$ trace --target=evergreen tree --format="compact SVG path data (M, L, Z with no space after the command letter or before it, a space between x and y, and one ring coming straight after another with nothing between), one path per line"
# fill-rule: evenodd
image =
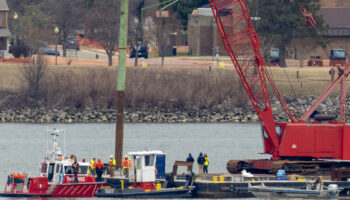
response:
M187 28L188 20L188 15L192 13L193 10L204 5L209 3L208 0L179 0L175 5L171 7L172 9L176 14L179 20L180 18L181 22L181 23L185 30ZM166 2L170 0L168 0L160 0L160 2ZM167 4L163 3L161 7L165 6Z
M319 0L260 0L258 5L256 1L247 3L252 13L256 13L256 9L259 9L259 16L262 20L255 22L255 27L261 39L268 38L273 38L273 46L279 48L280 54L280 61L281 67L286 67L285 59L287 55L286 46L295 38L309 38L320 44L324 44L320 35L320 33L324 32L327 28L321 16L317 16L317 11L320 9ZM316 27L312 27L307 24L301 12L301 8L305 8L307 11L312 13L317 23ZM252 14L253 17L256 14Z

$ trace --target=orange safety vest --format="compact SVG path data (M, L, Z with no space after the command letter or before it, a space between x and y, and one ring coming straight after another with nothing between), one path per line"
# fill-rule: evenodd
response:
M132 168L133 164L131 158L128 163L128 168Z
M124 159L122 163L122 166L126 168L128 168L128 159Z

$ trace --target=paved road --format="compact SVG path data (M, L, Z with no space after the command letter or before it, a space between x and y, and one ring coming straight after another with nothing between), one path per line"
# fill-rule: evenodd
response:
M82 49L78 51L70 49L67 49L67 57L70 57L75 58L75 57L87 59L96 59L96 54L98 54L98 58L101 59L106 59L108 58L104 50L97 50L93 49L93 50ZM59 49L61 57L63 54L63 53L62 49ZM114 57L116 57L115 55Z

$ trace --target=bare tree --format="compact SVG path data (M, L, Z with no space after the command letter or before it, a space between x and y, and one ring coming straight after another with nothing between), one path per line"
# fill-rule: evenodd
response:
M32 62L29 62L23 66L22 71L22 76L24 85L22 87L23 92L29 96L35 99L40 99L42 93L44 89L45 88L43 83L47 74L47 60L44 55L39 54L38 56L34 57Z
M157 42L159 51L159 55L162 59L161 62L161 66L163 66L165 57L168 56L172 55L172 50L173 44L172 37L173 33L178 32L179 28L178 26L174 26L175 23L176 25L176 19L174 15L170 15L167 11L159 11L157 17L158 17L157 36Z
M130 10L129 29L129 41L133 44L135 45L135 52L136 50L135 57L134 66L136 67L138 64L138 52L142 43L144 43L143 36L144 30L143 28L144 20L143 12L140 12L144 6L145 4L145 0L135 0L132 5Z
M105 50L108 57L108 65L112 67L112 59L116 49L118 42L119 29L120 9L119 4L120 6L120 0L99 0L93 2L93 6L89 10L87 14L85 20L86 28L89 30L88 35L91 38L97 41Z
M15 35L15 40L16 38L15 45L26 47L28 50L23 54L26 56L38 50L43 41L50 41L50 36L51 24L52 22L51 17L42 12L42 4L30 4L28 5L22 5L22 9L21 14L16 20L12 21L11 27Z
M47 5L47 11L48 13L52 18L54 22L58 27L60 31L60 34L63 40L63 56L66 57L67 53L66 48L66 44L65 42L68 36L81 27L84 18L83 16L85 9L87 5L85 0L48 0L48 2L44 5Z

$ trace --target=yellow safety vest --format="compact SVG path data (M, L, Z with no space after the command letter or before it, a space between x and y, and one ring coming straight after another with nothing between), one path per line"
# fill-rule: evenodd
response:
M90 162L90 167L91 169L95 169L95 162L96 161L92 160Z
M204 166L208 166L209 164L209 159L210 158L206 157L205 158Z

